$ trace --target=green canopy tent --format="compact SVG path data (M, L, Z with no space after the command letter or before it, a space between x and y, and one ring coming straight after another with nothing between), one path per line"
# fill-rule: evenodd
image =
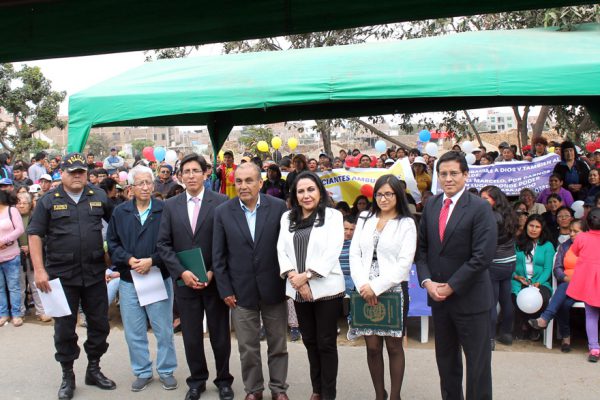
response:
M84 148L91 126L125 126L208 125L214 149L220 148L234 125L241 125L294 120L477 108L519 104L585 104L594 112L600 111L600 24L585 24L570 32L561 32L554 29L538 29L474 32L414 40L275 52L254 53L157 61L146 64L71 96L69 103L69 151L80 151Z
M0 13L2 20L0 27L0 62L11 62L35 59L63 57L202 44L295 34L422 19L585 4L593 4L593 0L402 0L379 0L375 2L368 0L231 0L219 1L195 0L97 0L93 1L69 0L0 0Z

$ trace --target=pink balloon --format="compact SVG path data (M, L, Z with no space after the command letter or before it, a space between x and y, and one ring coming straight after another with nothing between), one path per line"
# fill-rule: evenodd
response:
M123 171L122 171L120 172L119 173L119 179L122 183L123 182L127 181L128 176L127 172Z
M156 161L154 154L154 150L152 147L148 146L143 149L142 153L144 157L145 158L149 161Z

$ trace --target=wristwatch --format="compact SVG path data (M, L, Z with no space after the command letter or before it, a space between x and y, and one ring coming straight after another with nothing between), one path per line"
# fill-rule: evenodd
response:
M306 276L309 281L313 276L312 272L309 270L306 271Z

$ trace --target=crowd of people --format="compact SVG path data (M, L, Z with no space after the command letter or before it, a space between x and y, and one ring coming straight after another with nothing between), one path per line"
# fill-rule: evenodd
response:
M60 158L41 152L28 162L0 154L0 325L22 326L29 308L42 323L54 320L56 358L63 370L58 399L72 399L76 387L73 365L80 352L75 332L78 316L89 332L84 347L89 362L84 382L110 391L117 385L100 371L100 358L108 350L108 305L118 300L133 376L131 391L140 392L155 379L150 353L147 329L150 325L157 344L155 369L164 390L177 389L174 332L182 332L188 371L186 400L200 399L209 377L202 332L205 316L216 365L214 383L221 399L234 399L230 369L230 318L236 333L246 400L260 400L267 389L275 400L287 399L287 333L292 341L302 339L310 366L311 400L335 399L338 373L337 337L339 317L347 317L349 341L364 336L367 363L377 400L400 398L405 362L403 346L409 302L408 279L413 262L432 309L442 398L457 399L463 395L461 348L467 361L467 398L491 398L491 354L497 342L510 346L515 338L536 341L553 318L557 318L563 353L571 350L569 310L576 300L585 302L590 363L599 361L598 324L600 313L600 266L596 255L600 242L600 149L586 157L572 142L550 143L561 157L543 190L523 189L517 199L506 195L498 187L466 188L469 166L459 144L437 159L420 151L391 148L378 157L342 149L334 159L323 153L316 159L293 153L276 161L244 154L236 164L234 152L224 151L222 161L213 167L200 155L183 153L173 165L137 158L130 166L113 148L107 158L97 163L93 154L72 153ZM317 173L344 167L387 168L407 156L421 196L419 203L406 191L406 183L385 172L375 183L372 198L360 194L353 202L333 201ZM356 295L374 308L383 294L398 299L400 327L355 327L344 303ZM519 157L514 147L502 142L497 153L481 147L473 150L476 165L532 159L548 154L548 141L538 137L531 151ZM51 279L59 277L72 315L52 318L46 314L37 289L48 293ZM153 273L162 277L166 293L164 299L141 305L135 280ZM528 315L517 306L520 291L535 286L544 302L538 311ZM181 252L199 248L206 275L192 271L181 258ZM260 352L261 338L267 341L269 380L265 388ZM384 343L389 357L390 391L385 390L383 351ZM584 202L584 214L577 219L571 207L576 199ZM437 173L440 195L432 195L432 173Z

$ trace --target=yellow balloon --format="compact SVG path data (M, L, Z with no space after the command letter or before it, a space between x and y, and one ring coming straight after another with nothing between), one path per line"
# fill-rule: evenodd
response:
M269 147L266 141L259 141L257 144L257 149L261 152L267 152L269 151Z
M282 142L281 138L277 137L273 137L271 141L271 143L272 147L276 150L280 148L282 144Z
M549 153L554 153L555 149L554 147L549 147L548 150Z
M295 138L293 137L288 139L287 144L290 150L292 151L296 148L298 144L298 140Z
M221 150L219 151L217 156L219 161L223 161L224 156L224 152L225 151Z

